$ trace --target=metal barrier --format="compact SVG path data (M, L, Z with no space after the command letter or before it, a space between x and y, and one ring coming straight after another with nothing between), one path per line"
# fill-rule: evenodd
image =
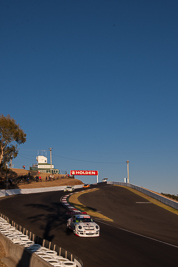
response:
M164 196L162 196L156 193L144 188L128 183L118 182L107 182L107 184L112 184L124 186L132 188L145 194L163 203L164 204L165 204L177 210L178 210L178 202L169 199Z
M63 191L66 186L58 186L54 187L49 187L39 188L23 189L10 189L8 190L4 189L0 190L0 197L4 197L12 195L23 194L39 193L46 192ZM81 188L82 188L83 185L74 185L73 187L76 189Z
M31 241L33 241L37 244L41 245L41 246L57 252L57 255L61 256L71 261L76 262L74 263L78 266L76 267L83 267L83 263L81 259L75 255L64 249L65 248L60 247L53 243L38 236L34 234L25 228L17 224L12 220L9 219L9 218L2 214L0 214L0 218L1 217L7 221L10 224L25 235L27 235Z

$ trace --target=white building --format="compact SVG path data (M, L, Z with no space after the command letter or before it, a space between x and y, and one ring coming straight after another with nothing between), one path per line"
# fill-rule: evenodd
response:
M43 156L37 156L36 159L37 160L37 164L35 165L32 166L34 167L30 167L30 170L38 171L44 173L49 173L56 174L54 173L58 174L59 172L59 170L54 168L54 165L47 163L47 158Z

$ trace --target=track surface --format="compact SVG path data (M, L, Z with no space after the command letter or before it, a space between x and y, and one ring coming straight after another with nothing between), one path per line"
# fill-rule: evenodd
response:
M84 267L96 267L100 266L104 267L133 266L159 266L163 267L172 266L170 267L178 266L178 216L167 211L152 204L136 202L146 202L146 200L123 188L109 185L103 186L100 185L100 190L80 196L79 200L84 204L103 213L105 215L113 219L115 223L105 223L99 222L101 229L101 236L98 238L81 238L74 236L72 232L66 232L66 209L59 203L60 197L65 194L62 192L51 192L38 194L20 195L6 198L0 201L0 212L12 219L19 224L36 234L59 245L73 253L82 259L84 263ZM122 228L154 238L174 245L173 246L120 229Z

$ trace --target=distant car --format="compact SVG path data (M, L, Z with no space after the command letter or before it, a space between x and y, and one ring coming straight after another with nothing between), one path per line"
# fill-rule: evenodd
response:
M71 192L75 189L71 186L67 186L64 188L64 192Z
M89 188L90 186L90 184L85 184L84 183L83 188Z
M74 233L76 235L80 237L96 237L100 236L100 228L98 224L96 224L90 216L90 215L80 213L82 214L74 215L70 218L67 221L67 228L72 230Z
M107 182L108 178L104 178L103 177L102 182Z

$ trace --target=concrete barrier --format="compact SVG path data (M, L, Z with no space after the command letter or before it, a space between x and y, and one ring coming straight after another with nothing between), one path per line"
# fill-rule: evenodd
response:
M0 221L1 228L0 231L0 239L5 249L6 255L2 260L8 267L17 267L26 266L30 267L37 266L42 267L51 266L50 262L58 261L58 265L62 261L68 262L68 265L78 267L83 267L83 263L81 259L61 247L59 247L52 243L35 235L27 230L28 229L23 228L14 222L9 220L8 218L1 214ZM3 229L5 220L7 220L10 228L4 228L9 230L4 233ZM13 232L16 233L16 235L13 235ZM40 257L39 253L43 254ZM19 228L22 232L20 233Z
M59 191L63 191L66 186L58 186L54 187L46 187L40 188L24 189L14 189L4 190L6 189L0 190L0 197L10 196L12 195L23 194L40 193L44 192ZM72 186L76 189L78 188L82 188L84 186L82 185L76 185Z
M124 186L132 188L145 194L163 203L164 204L169 206L177 210L178 210L178 202L173 200L171 200L163 196L161 196L161 195L144 188L128 183L118 182L107 182L107 184L112 184Z
M26 267L24 266L32 267L36 266L41 267L50 267L51 265L47 262L43 260L43 259L39 257L34 253L26 249L22 246L17 244L13 244L9 239L0 233L0 236L1 242L3 245L7 256L1 259L8 267Z

